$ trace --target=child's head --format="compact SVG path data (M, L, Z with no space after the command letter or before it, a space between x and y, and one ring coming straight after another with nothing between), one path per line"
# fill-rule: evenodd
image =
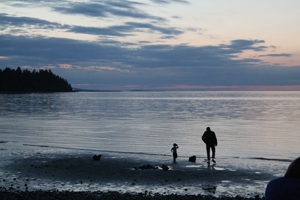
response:
M175 143L172 145L175 147L178 145Z

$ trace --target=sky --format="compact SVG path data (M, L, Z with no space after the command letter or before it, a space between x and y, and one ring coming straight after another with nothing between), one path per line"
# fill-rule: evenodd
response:
M0 0L0 69L21 67L28 70L50 69L53 73L66 79L74 88L104 90L264 90L300 90L300 0L294 0L143 0L7 0Z

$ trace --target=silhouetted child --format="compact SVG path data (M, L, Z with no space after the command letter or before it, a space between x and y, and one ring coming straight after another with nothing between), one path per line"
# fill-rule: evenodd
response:
M171 147L171 151L173 154L173 162L175 163L176 162L176 158L178 157L177 153L177 149L180 147L175 143L174 142L172 149Z

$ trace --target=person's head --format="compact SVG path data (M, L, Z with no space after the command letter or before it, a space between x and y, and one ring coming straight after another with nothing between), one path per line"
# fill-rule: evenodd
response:
M290 164L285 175L285 177L292 178L300 178L300 157L299 157Z
M172 145L175 147L178 145L175 143Z
M209 131L210 131L210 127L207 127L206 130Z

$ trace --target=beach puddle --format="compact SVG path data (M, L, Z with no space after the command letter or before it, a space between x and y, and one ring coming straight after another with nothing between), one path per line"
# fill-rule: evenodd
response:
M229 183L233 181L228 180L223 180L220 182L225 183Z
M221 171L225 171L227 169L220 167L214 167L214 170Z
M203 166L199 165L186 165L187 168L201 168Z

